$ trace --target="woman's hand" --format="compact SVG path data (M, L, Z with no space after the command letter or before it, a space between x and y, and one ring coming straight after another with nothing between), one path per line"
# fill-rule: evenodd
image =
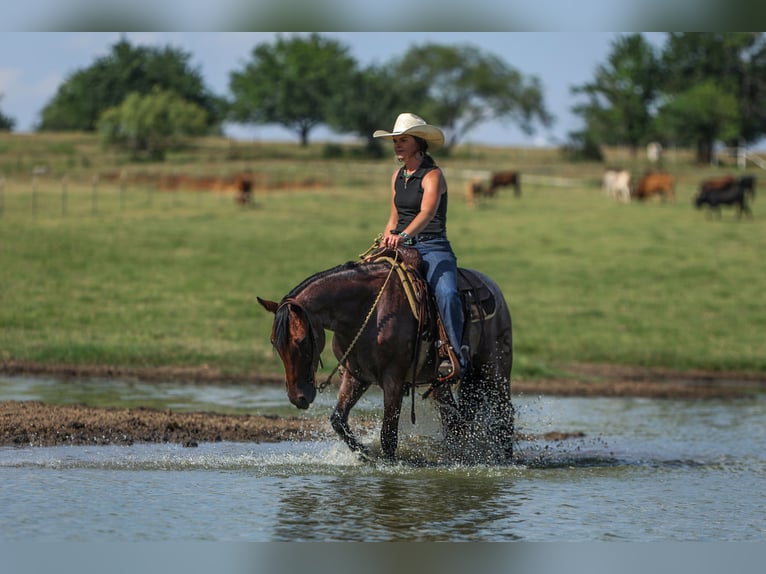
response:
M404 243L404 239L401 235L394 233L390 232L386 232L383 238L382 245L388 248L395 249L399 247L399 245Z

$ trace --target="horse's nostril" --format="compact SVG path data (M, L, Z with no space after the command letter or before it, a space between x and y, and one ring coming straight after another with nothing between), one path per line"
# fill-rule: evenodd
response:
M299 396L294 403L297 408L304 410L308 408L310 404L308 400L303 396Z

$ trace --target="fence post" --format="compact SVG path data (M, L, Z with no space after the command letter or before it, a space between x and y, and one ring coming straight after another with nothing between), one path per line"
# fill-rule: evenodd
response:
M95 214L97 210L97 190L99 178L98 174L92 175L92 213Z
M33 215L36 216L37 214L37 187L38 179L36 173L32 178L32 207Z
M123 169L120 175L120 208L123 212L125 205L126 177L126 171Z
M68 181L68 175L64 174L61 181L62 189L62 216L66 216L67 213L68 193L67 185Z

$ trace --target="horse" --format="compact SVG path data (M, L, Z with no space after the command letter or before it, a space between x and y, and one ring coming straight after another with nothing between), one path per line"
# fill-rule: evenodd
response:
M412 288L401 271L420 267L419 255L414 248L402 248L391 256L348 262L312 275L295 287L278 302L257 297L259 304L275 315L270 340L284 367L288 399L299 409L307 409L321 388L316 381L317 370L325 344L325 330L332 331L332 350L337 361L340 380L337 402L330 417L331 426L352 451L370 461L370 449L356 438L349 424L349 412L374 382L381 387L383 394L383 417L380 430L380 449L385 460L396 460L399 421L405 394L412 393L412 418L414 423L415 386L429 385L422 398L432 398L437 406L446 441L471 436L467 429L479 427L486 430L502 460L510 460L513 454L514 410L511 400L511 373L513 358L511 314L499 286L485 274L469 269L458 269L466 319L463 340L470 348L470 363L453 392L451 383L439 383L437 375L438 346L444 343L435 327L435 303L426 286L419 305L413 306ZM422 319L422 304L430 310L430 318Z

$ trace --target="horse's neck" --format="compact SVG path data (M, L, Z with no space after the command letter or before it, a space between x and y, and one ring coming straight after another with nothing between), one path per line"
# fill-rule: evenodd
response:
M302 306L307 309L322 326L328 330L335 331L341 323L355 324L361 321L368 309L362 308L370 305L375 298L381 282L375 274L363 273L358 268L352 268L332 274L319 277L306 286L296 298L300 301Z

